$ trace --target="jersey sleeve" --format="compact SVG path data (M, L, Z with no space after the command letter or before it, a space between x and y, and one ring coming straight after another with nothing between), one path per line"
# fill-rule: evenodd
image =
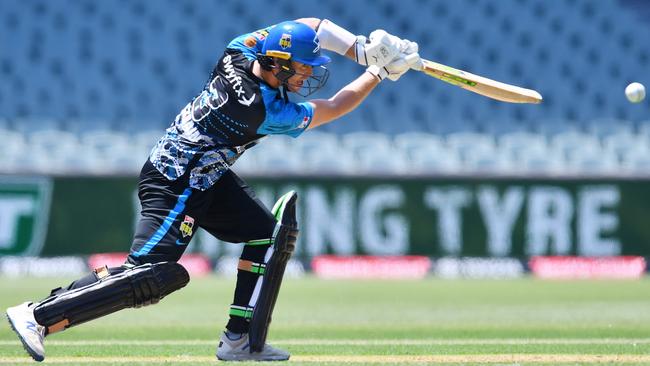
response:
M313 108L311 104L307 102L298 103L286 102L283 99L279 98L266 103L266 115L265 119L258 129L258 134L285 134L293 137L297 137L309 127L313 117Z
M250 33L244 34L235 38L228 44L227 48L232 49L240 50L248 60L253 60L257 58L257 53L261 52L264 41L268 35L270 29L274 26L270 26Z

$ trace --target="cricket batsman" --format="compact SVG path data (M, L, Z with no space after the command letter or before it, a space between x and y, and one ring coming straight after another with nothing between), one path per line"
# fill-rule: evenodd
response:
M167 295L185 286L190 281L187 271L177 263L198 228L203 228L220 240L244 244L238 267L237 281L226 330L222 335L216 353L218 359L228 361L269 361L290 359L289 353L266 344L266 336L286 265L293 251L298 233L296 214L297 193L291 191L282 196L270 211L257 199L252 189L230 169L238 158L269 135L282 134L297 137L306 130L329 122L354 110L383 79L397 80L411 68L418 69L422 67L417 44L377 29L367 37L355 35L326 19L305 18L282 23L239 36L230 42L216 64L201 93L183 108L152 151L139 176L138 192L142 210L129 254L123 266L110 268L104 266L63 288L54 289L48 297L39 302L27 302L7 309L7 319L27 351L37 362L45 358L44 339L52 334L125 308L134 308L154 304ZM299 103L290 101L289 92L308 97L327 82L329 57L321 54L321 48L344 55L366 67L364 72L329 99L314 99Z

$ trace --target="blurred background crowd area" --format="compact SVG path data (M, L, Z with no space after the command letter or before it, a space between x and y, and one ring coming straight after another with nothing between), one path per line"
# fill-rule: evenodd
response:
M293 140L275 135L246 154L235 167L241 173L370 174L544 174L647 175L650 167L650 108L647 102L631 105L622 93L627 84L636 80L650 86L650 2L639 0L555 0L359 1L263 1L119 0L4 0L0 2L0 168L0 173L93 174L136 174L156 140L188 101L200 92L214 64L231 38L284 20L310 16L328 18L356 34L367 34L378 27L419 43L422 57L502 81L538 90L545 97L542 105L511 105L487 99L412 71L396 83L384 82L358 109L341 119ZM360 65L333 54L330 83L316 96L327 98L363 71Z

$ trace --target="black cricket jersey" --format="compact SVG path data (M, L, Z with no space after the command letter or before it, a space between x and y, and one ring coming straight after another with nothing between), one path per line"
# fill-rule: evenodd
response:
M268 134L284 134L294 137L299 136L309 125L313 116L313 106L307 102L295 103L286 100L282 97L279 89L274 89L252 73L252 66L271 26L257 31L240 36L231 41L215 66L202 92L183 108L165 134L153 149L149 158L152 163L167 179L174 180L189 171L190 188L205 190L212 186L246 149Z

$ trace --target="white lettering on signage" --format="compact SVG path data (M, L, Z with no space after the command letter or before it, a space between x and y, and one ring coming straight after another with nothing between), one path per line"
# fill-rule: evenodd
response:
M15 243L18 233L18 227L19 221L22 217L34 214L35 204L33 197L3 195L5 196L0 197L0 248L5 249L11 248Z
M583 188L579 193L577 229L577 255L602 256L620 255L621 249L621 244L617 238L602 238L601 233L615 231L618 227L618 216L613 213L600 211L603 209L613 209L619 204L620 198L620 192L616 186L606 185L602 186L588 186Z
M409 248L409 225L407 220L402 214L396 213L385 213L385 211L392 209L399 209L404 203L405 197L403 189L398 186L380 185L382 186L376 186L367 191L360 201L359 208L359 226L361 246L366 253L381 255L398 255L407 253Z
M415 243L420 251L427 246L445 256L460 256L483 247L487 255L505 257L520 251L515 245L522 245L525 255L569 255L573 253L584 256L619 255L622 251L621 241L616 235L621 228L617 211L621 198L621 193L616 185L590 185L568 188L553 185L511 186L485 184L477 187L456 185L434 186L425 188L422 202L407 202L407 189L399 184L386 184L370 186L362 191L344 184L333 187L327 185L311 184L299 187L291 185L277 187L266 184L256 188L258 198L271 208L276 198L290 190L298 190L300 198L297 209L300 232L295 255L313 256L327 253L345 255L361 253L375 255L399 255L411 252ZM19 217L32 213L35 204L29 199L14 201L0 199L0 248L8 246L14 235ZM240 247L208 240L207 235L197 235L205 245L199 248L212 255L237 255ZM426 242L410 243L411 225L425 225L428 219L434 224L428 229L433 237ZM422 203L433 211L429 217L417 218L419 207L413 212L406 211ZM466 239L462 238L465 230L473 234ZM417 227L418 238L423 227Z
M458 187L450 187L445 189L437 188L430 188L425 192L424 197L425 204L430 208L435 209L438 214L438 231L441 248L446 255L457 255L461 253L462 247L462 221L461 210L469 205L471 197L470 191L466 189Z
M517 186L509 187L505 192L501 201L496 187L486 186L479 187L477 198L480 210L487 230L487 253L493 256L506 256L510 254L512 249L512 237L513 229L522 208L525 196L523 189Z
M572 198L568 191L558 187L539 186L531 188L529 193L528 202L528 214L526 246L525 251L527 255L540 255L549 254L564 255L570 253L571 245L571 221L573 217L574 208Z
M305 195L305 225L307 252L310 256L327 253L327 246L331 247L336 254L354 254L356 249L354 239L354 219L355 209L354 192L350 189L339 189L334 193L332 199L328 199L326 191L317 187L309 187Z

